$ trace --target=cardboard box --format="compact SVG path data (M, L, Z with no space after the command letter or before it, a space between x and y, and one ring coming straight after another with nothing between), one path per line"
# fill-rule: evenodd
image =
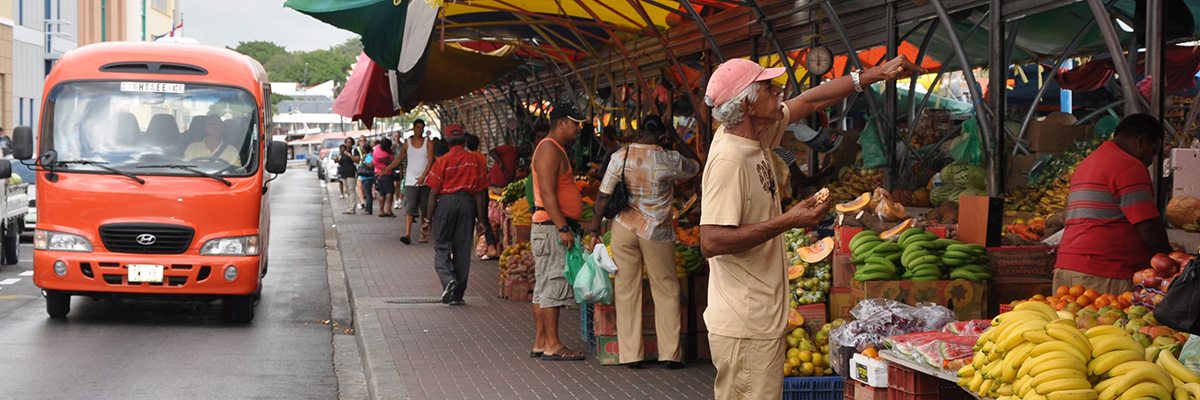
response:
M1007 191L1019 186L1024 186L1028 184L1028 174L1041 156L1049 153L1033 153L1028 155L1012 156L1008 159L1009 170L1007 172L1005 182L1005 190Z
M1005 246L988 248L989 266L991 271L995 277L1016 277L1046 279L1052 279L1056 258L1056 254L1051 251L1055 248L1041 246L1027 247Z
M837 252L833 255L832 262L832 288L848 288L851 286L852 278L856 270L855 266L851 261L852 257L849 252Z
M1000 198L992 198L984 196L960 196L959 201L960 205L958 231L958 239L964 243L976 244L988 247L999 246L1003 224L1003 211L1004 201Z
M857 353L852 356L850 363L850 372L854 380L876 388L888 388L887 372L888 368L887 361L873 359Z
M796 309L800 315L804 318L804 322L803 327L810 337L815 337L815 335L828 320L826 304L799 305Z
M1029 143L1029 150L1037 152L1059 153L1066 149L1075 141L1083 139L1091 139L1093 135L1093 127L1089 125L1065 125L1054 122L1036 121L1031 121L1024 137Z
M617 336L597 336L597 348L596 357L601 365L619 365L619 346ZM643 344L645 360L657 360L658 352L657 335L643 335ZM686 335L681 335L679 343L681 349L686 348Z
M594 316L594 327L596 335L617 335L616 306L600 304L594 306L595 311ZM656 330L655 309L655 305L644 305L642 309L642 330L643 334L655 334ZM688 332L688 308L685 306L681 306L680 310L681 326L680 334Z
M856 304L849 288L832 288L829 296L830 316L831 319L843 319L848 320L852 319L850 311Z
M531 301L533 296L533 291L534 285L524 281L516 281L506 280L505 289L507 291L506 296L510 301L517 302L522 302Z
M853 237L855 235L863 231L863 228L848 227L838 225L840 226L835 226L834 233L835 231L835 252L844 253L850 253L849 242Z
M1052 294L1054 290L1052 280L1048 278L1020 278L998 277L989 284L989 317L997 315L1003 312L1002 308L1013 301L1020 300L1026 300L1037 294L1048 296Z
M867 299L880 298L890 299L912 305L919 303L934 303L947 307L956 313L959 320L982 319L987 303L987 285L961 280L951 280L949 281L884 281L854 282L851 291L854 303Z

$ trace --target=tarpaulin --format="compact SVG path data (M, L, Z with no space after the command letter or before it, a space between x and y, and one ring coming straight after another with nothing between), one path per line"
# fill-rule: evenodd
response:
M1195 76L1200 70L1200 50L1192 46L1172 46L1166 48L1164 56L1165 91L1172 92L1187 89L1195 86ZM1086 64L1069 70L1060 70L1055 76L1056 82L1065 89L1080 91L1092 91L1104 86L1114 74L1115 69L1111 57L1101 59L1094 59ZM1145 53L1139 54L1135 75L1145 75Z

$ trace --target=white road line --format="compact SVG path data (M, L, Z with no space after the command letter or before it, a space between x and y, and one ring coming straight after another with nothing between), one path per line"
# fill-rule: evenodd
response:
M10 285L20 281L22 279L16 278L10 278L2 281L0 281L0 285Z
M33 275L33 271L27 271L20 273L19 276L31 276Z

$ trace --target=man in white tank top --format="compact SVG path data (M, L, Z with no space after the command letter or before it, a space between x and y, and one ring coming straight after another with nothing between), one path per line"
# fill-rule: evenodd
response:
M383 174L388 174L395 170L404 160L408 160L404 175L405 188L404 194L405 233L400 239L403 244L409 244L414 217L419 217L427 207L430 195L430 188L423 183L432 165L433 158L433 149L426 137L424 131L424 122L421 118L413 121L412 136L401 146L402 150L389 166L382 171ZM427 239L422 231L420 242L426 243Z

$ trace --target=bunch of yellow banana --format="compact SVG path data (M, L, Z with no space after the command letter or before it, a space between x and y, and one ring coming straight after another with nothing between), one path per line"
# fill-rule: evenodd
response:
M1089 372L1100 380L1093 389L1099 393L1099 399L1133 399L1146 397L1167 400L1172 398L1177 385L1171 374L1164 368L1150 361L1146 361L1146 357L1157 353L1147 353L1144 347L1130 336L1126 330L1115 326L1101 325L1089 329L1086 334L1092 347L1093 360L1088 366Z
M1147 360L1153 361L1169 373L1173 379L1175 386L1173 393L1173 398L1177 400L1196 399L1200 399L1200 376L1186 367L1175 357L1171 351L1163 349L1163 351L1155 352L1156 360Z

